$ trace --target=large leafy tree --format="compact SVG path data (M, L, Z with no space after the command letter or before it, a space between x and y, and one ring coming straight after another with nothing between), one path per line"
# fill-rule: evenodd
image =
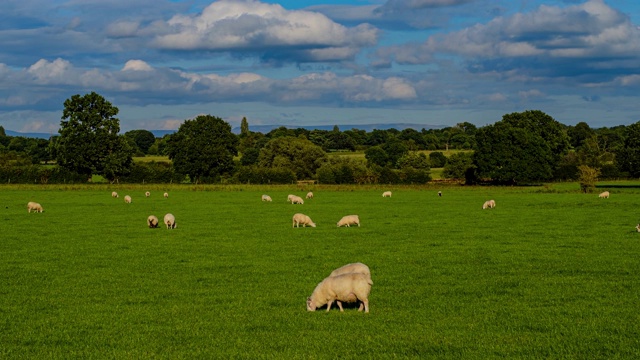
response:
M553 173L568 150L568 140L561 124L549 116L540 111L529 111L522 113L516 113L505 115L502 120L492 125L486 126L478 130L476 136L477 147L473 157L479 178L488 178L495 182L513 184L549 180L553 177Z
M619 169L624 172L628 172L633 177L640 177L640 122L637 122L626 127L626 134L623 147L616 151L615 161Z
M209 115L201 115L192 120L186 120L179 128L177 132L169 137L166 151L173 164L175 171L181 174L188 175L192 181L198 183L207 179L212 180L224 174L230 173L233 169L233 158L237 153L238 138L231 131L231 126L220 118Z
M132 140L141 152L145 154L149 153L149 148L155 143L156 139L155 135L151 132L147 130L132 130L125 133L124 135Z
M260 151L258 164L262 167L275 168L288 168L295 172L298 179L310 179L314 177L317 169L321 166L326 157L325 151L320 147L303 137L295 137L286 136L275 138L269 141Z
M132 150L124 136L119 134L120 129L119 120L116 116L119 110L99 94L92 92L83 96L75 95L65 101L62 119L55 147L56 160L60 166L67 169L89 177L94 174L102 175L112 181L129 170L132 164Z

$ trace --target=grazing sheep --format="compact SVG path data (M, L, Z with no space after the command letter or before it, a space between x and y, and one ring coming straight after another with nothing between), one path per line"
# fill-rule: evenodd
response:
M609 198L610 193L608 191L604 191L606 192L603 192L599 194L599 198Z
M292 198L297 197L295 196L297 195L289 194L287 198L287 202L291 202L292 200Z
M147 225L148 223L149 228L157 228L159 223L159 221L157 217L153 215L150 215L147 220Z
M292 227L299 227L299 225L303 225L303 227L307 227L305 226L308 225L315 228L316 224L310 219L310 217L301 213L295 213L292 219Z
M28 210L28 212L29 214L32 210L37 213L41 213L43 212L43 208L41 205L41 204L34 202L28 202L27 206Z
M306 199L310 199L314 197L314 194L312 192L308 192L306 196Z
M442 197L442 192L440 191L438 191L438 196L441 197Z
M272 198L268 195L262 195L262 201L272 202Z
M382 197L390 197L392 196L392 192L390 191L385 191L384 193L383 191Z
M166 191L163 196L165 197L163 198L168 198L169 196L169 195Z
M332 277L348 273L360 273L365 275L371 278L370 270L368 266L362 263L359 262L347 264L343 266L332 271L329 276Z
M131 203L132 201L132 200L131 196L127 195L124 198L125 203Z
M116 198L120 197L119 196L117 192L113 191L111 194L112 197Z
M637 232L640 232L640 225L639 223L636 227Z
M148 197L150 197L150 193L148 190L146 193L145 191L145 196Z
M359 216L357 215L346 215L348 216L344 216L337 224L337 227L341 227L343 226L350 227L350 225L356 225L360 228L360 223Z
M327 311L329 311L334 301L336 301L341 312L343 311L341 302L354 302L358 300L362 302L359 311L364 307L365 314L369 312L369 306L368 297L371 289L372 281L368 276L360 273L348 273L326 278L316 286L311 296L307 298L307 311L314 311L327 303Z
M488 200L483 204L482 209L493 208L495 208L496 205L494 200Z
M291 199L291 203L294 204L304 204L304 201L301 197L297 196L293 196Z
M175 229L177 226L174 215L173 215L170 213L169 213L164 216L164 224L166 224L168 230L169 229Z

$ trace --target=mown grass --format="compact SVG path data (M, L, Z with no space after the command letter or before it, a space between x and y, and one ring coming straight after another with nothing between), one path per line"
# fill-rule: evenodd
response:
M288 358L297 359L374 358L637 358L640 354L639 302L640 236L633 228L640 218L635 212L640 189L613 190L610 200L571 191L561 186L506 188L449 186L439 198L435 187L393 187L393 198L381 198L381 187L314 187L315 198L297 206L286 203L287 193L305 194L307 189L292 187L171 187L169 199L162 198L160 185L145 199L146 186L114 186L121 196L118 200L110 197L111 186L59 187L14 186L0 189L0 215L4 223L0 249L0 358ZM305 299L332 269L355 260L368 264L372 270L371 313L364 314L351 307L343 312L305 311ZM151 213L161 218L167 211L176 215L178 229L148 229L144 222ZM293 213L304 212L318 224L318 228L290 228ZM336 228L335 223L346 214L360 214L362 228ZM46 208L43 214L26 214L26 201L38 201ZM482 202L493 197L497 209L481 211ZM272 195L273 203L260 202L261 193ZM133 195L133 204L124 204L123 195Z

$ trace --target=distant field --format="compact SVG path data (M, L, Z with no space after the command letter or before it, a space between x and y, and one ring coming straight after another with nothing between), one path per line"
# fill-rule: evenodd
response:
M535 187L470 187L432 184L424 187L234 186L119 186L97 185L61 186L0 186L0 215L3 221L0 262L0 358L128 358L207 359L211 358L282 359L420 358L457 359L498 358L632 359L640 357L640 235L633 229L640 220L637 210L640 194L639 188L612 188L610 200L578 193L575 182ZM370 265L373 281L368 315L354 309L306 312L305 301L319 281L340 265L358 261ZM176 216L178 229L148 229L144 222L149 214L161 217L169 211ZM291 228L291 216L296 212L307 213L317 224L317 228ZM316 196L301 206L286 203L288 193L303 194L311 188ZM359 214L362 227L336 228L336 221L348 214ZM27 214L26 202L39 201L46 211L41 214ZM498 207L482 211L481 204L495 198ZM259 201L263 192L272 196L273 204ZM381 198L382 190L393 190L392 198ZM132 205L122 201L125 194L133 196ZM112 189L120 192L120 198L110 198ZM160 194L168 189L167 200ZM152 197L142 195L149 189Z
M135 157L132 159L136 162L149 162L153 161L158 162L171 162L171 160L166 156L146 156L142 157Z

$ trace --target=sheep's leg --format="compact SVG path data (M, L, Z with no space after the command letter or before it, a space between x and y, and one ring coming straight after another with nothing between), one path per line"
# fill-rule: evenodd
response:
M327 310L326 310L328 313L331 308L333 300L330 300L327 304Z
M363 299L362 302L364 303L365 313L369 313L369 306L368 299Z
M344 311L342 306L342 302L338 300L336 302L341 312L343 312Z
M362 311L364 307L364 303L362 302L361 301L359 307L358 311Z

